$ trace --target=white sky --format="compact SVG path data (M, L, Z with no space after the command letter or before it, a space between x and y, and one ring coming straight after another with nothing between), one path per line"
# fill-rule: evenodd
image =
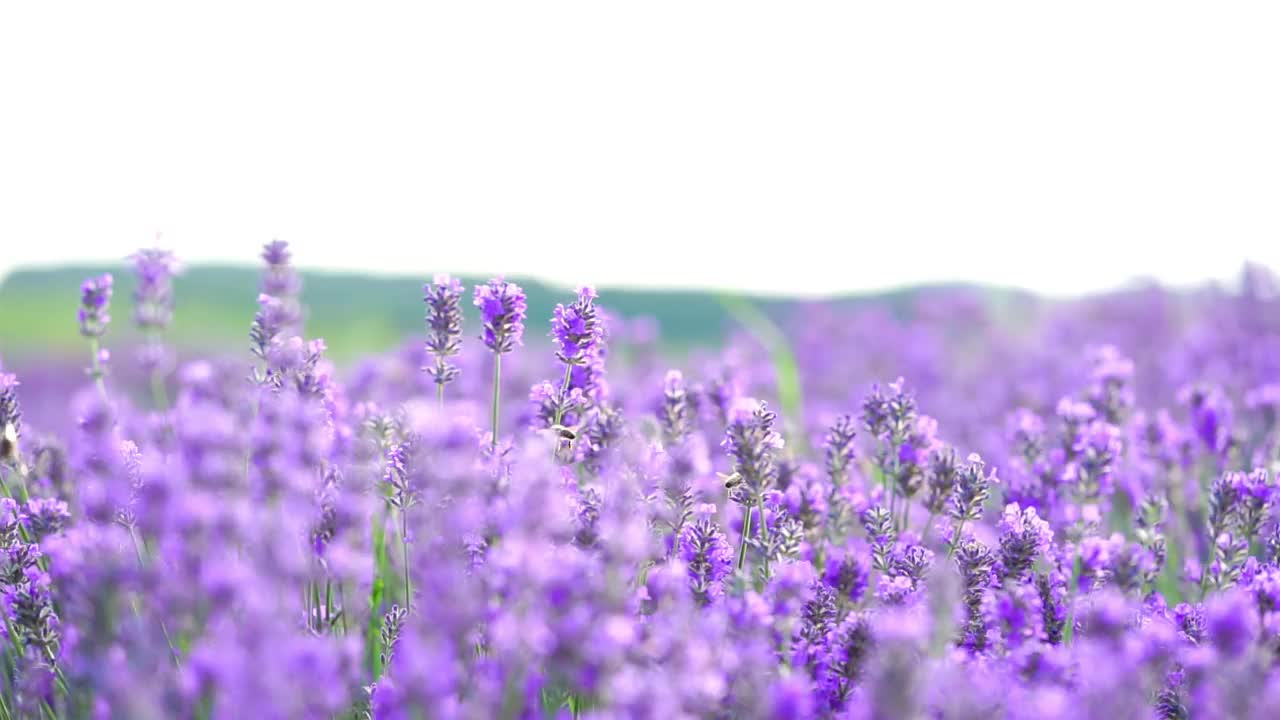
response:
M304 3L90 3L9 2L0 9L0 272L17 264L120 258L159 232L186 260L253 260L258 246L275 236L292 242L303 265L381 271L533 274L561 282L738 288L783 292L831 292L940 280L986 281L1059 293L1096 289L1148 275L1179 283L1232 275L1246 258L1280 265L1280 3L1085 2L590 2Z

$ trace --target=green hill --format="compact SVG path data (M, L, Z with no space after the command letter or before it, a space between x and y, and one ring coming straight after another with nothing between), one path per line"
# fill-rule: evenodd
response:
M332 357L342 360L392 347L406 337L423 335L422 278L303 271L303 299L308 308L307 335L326 339ZM116 278L113 338L128 340L134 278L125 267L68 266L59 268L18 270L0 283L0 354L15 355L80 350L82 341L76 330L77 289L84 278L110 270ZM168 338L177 344L199 349L247 343L247 333L256 308L258 270L249 267L193 266L175 281L176 313ZM722 340L734 323L715 293L686 291L658 291L600 288L602 306L625 318L651 317L658 323L664 343L677 346L711 344ZM554 304L572 299L573 289L551 286L541 281L512 277L527 290L530 319L550 318ZM902 309L917 289L846 298L839 303L883 302ZM773 298L753 298L756 305L775 318L784 318L799 301ZM478 323L474 308L466 304L468 326ZM468 288L484 279L463 277Z

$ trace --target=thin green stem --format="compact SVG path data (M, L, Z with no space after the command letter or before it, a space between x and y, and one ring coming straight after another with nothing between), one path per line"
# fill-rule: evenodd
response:
M498 442L499 416L500 391L501 369L501 353L494 353L493 387L492 410L492 441L491 448L496 450Z
M961 532L965 522L963 518L959 520L949 545L947 558L950 559L954 554L955 549L961 536Z
M552 422L553 426L559 426L563 419L563 414L565 407L565 403L572 377L572 371L573 365L566 365L565 373L557 403L556 411ZM553 460L558 458L562 442L558 433L554 439Z
M444 409L444 384L437 381L437 395L438 405L440 409Z
M405 606L407 610L412 607L412 595L410 575L410 562L407 537L407 508L402 507L400 510L401 520L401 539L404 569L405 593Z
M1063 632L1063 644L1068 645L1072 643L1074 632L1076 603L1079 586L1079 578L1083 567L1081 558L1077 557L1074 562L1072 575L1069 586L1069 592L1068 596L1070 604L1068 611L1068 615Z
M172 659L176 666L180 666L181 664L178 652L175 647L163 619L158 619L158 624L169 648ZM135 553L140 570L145 568L145 556L137 535L135 528L129 526L129 532L135 551ZM135 613L141 618L142 616L140 607L137 597L133 597L133 602Z
M100 397L105 404L109 403L107 392L104 379L105 372L102 367L100 360L100 345L97 337L91 337L89 341L91 353L91 375L94 379Z
M338 585L340 609L338 618L339 616L343 635L346 636L348 632L346 615L345 588L344 583L339 581Z
M762 497L757 497L757 507L760 518L760 527L759 532L762 543L762 547L765 548L764 557L764 568L765 576L768 577L769 571L768 545L769 535L765 513L764 503Z
M365 645L369 654L368 660L372 677L376 679L381 676L380 649L380 619L385 601L386 578L388 574L386 544L386 524L389 507L384 503L381 516L373 525L372 533L373 556L375 571L370 593L369 605L370 609Z
M168 410L169 404L165 382L163 377L159 370L155 370L151 373L150 382L153 403L157 411L162 412Z
M314 619L314 630L319 631L321 618L320 609L320 597L318 583L313 580L309 582L312 596L311 602L312 612Z
M325 598L325 612L326 632L332 633L333 603L333 594L332 583L330 579L326 579Z
M752 512L750 506L744 506L744 514L742 535L737 562L737 567L740 571L744 567L747 551L747 546L751 528L752 520Z

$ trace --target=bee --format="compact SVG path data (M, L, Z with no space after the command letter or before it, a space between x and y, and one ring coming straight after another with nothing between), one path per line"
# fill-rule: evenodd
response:
M732 489L743 483L743 478L741 474L737 472L727 475L720 473L716 473L724 482L724 487L727 489Z
M6 423L0 436L0 460L12 461L17 459L17 447L18 439L16 426L12 423Z
M577 439L577 433L573 429L560 425L553 425L550 429L561 439L566 440L571 442Z

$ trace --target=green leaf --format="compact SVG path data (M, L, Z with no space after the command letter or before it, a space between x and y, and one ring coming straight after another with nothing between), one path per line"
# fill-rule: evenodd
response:
M799 454L807 451L808 440L803 430L803 396L798 362L785 335L773 321L750 301L740 296L721 295L716 298L729 314L748 331L767 350L775 372L777 385L776 390L781 408L784 423L788 428L788 433Z

